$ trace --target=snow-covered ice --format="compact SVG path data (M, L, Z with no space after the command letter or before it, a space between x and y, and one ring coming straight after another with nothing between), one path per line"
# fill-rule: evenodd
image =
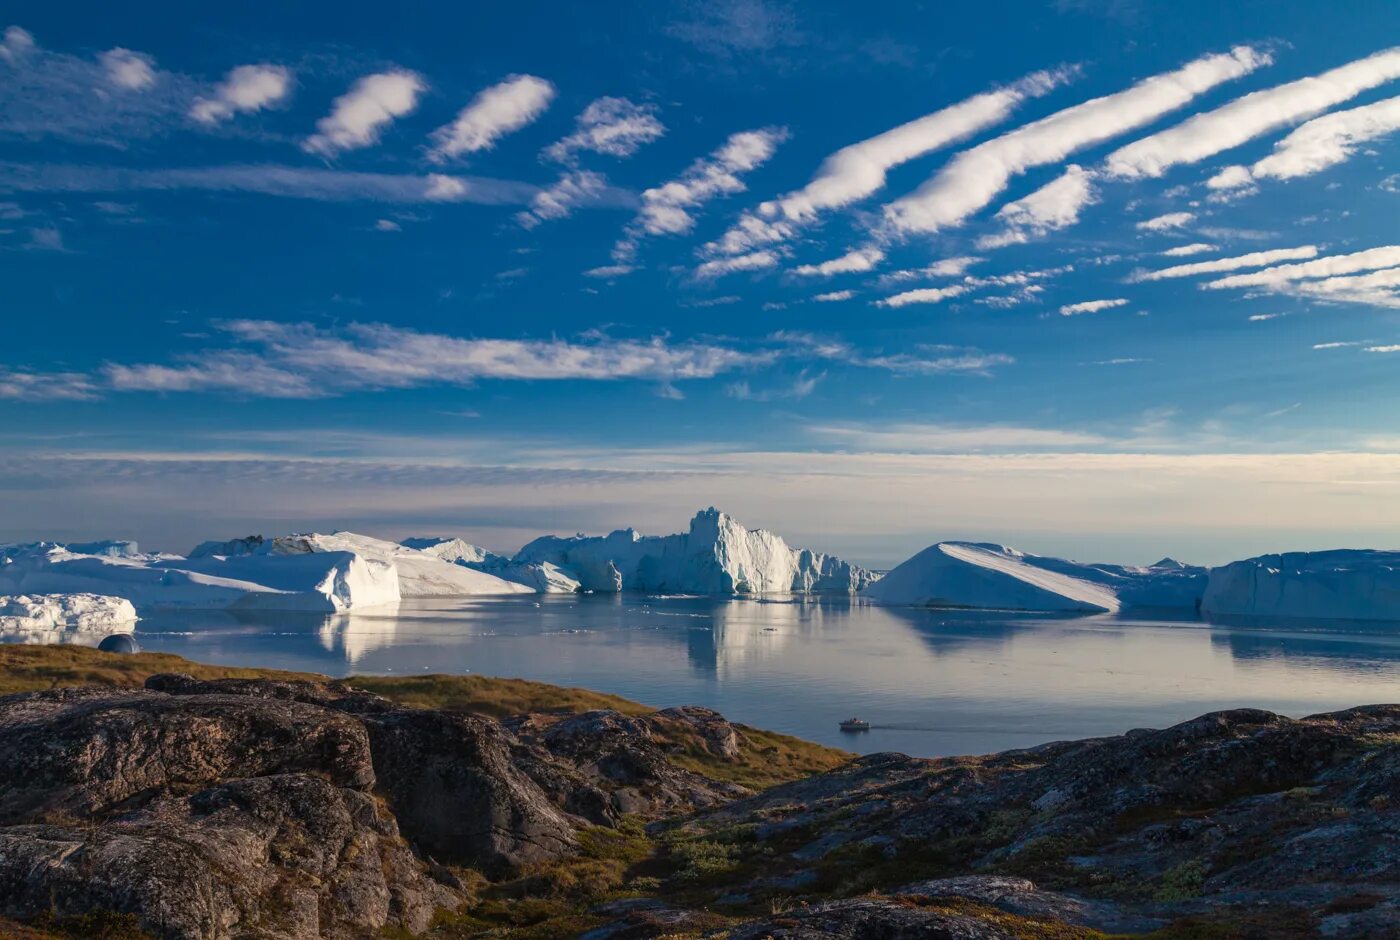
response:
M512 565L549 564L578 582L583 589L601 592L646 591L716 595L815 592L852 593L872 582L874 574L829 555L790 548L780 536L763 530L748 530L726 514L712 508L696 513L686 533L663 536L643 536L631 529L617 530L606 536L541 537L527 544L512 558Z
M1203 611L1209 615L1362 620L1400 620L1400 551L1355 550L1334 550L1265 555L1238 561L1213 569L1202 604Z
M124 598L87 593L66 594L36 594L0 596L0 632L14 632L64 630L85 631L109 631L119 629L129 629L138 618L136 611L130 601Z
M532 593L534 589L477 569L454 563L437 554L389 541L347 532L339 532L328 535L318 534L284 536L273 539L261 550L274 557L309 553L350 552L366 559L390 565L397 571L399 596L405 598L476 595L500 595Z
M939 542L916 554L864 590L864 595L878 603L907 606L933 606L1038 611L1116 612L1124 608L1196 608L1206 583L1206 570L1166 560L1167 564L1145 567L1082 563L1027 553L992 543Z

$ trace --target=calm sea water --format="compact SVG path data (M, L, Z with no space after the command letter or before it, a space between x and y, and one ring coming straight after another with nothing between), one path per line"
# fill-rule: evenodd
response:
M660 707L689 703L712 707L742 722L861 752L893 750L918 755L976 753L1171 724L1214 709L1253 705L1296 716L1374 702L1400 701L1400 624L1307 624L1230 626L1193 621L1106 616L1069 617L883 608L859 601L619 596L531 596L505 599L460 598L404 602L397 610L331 618L265 614L153 614L140 621L137 636L144 649L176 653L198 661L348 674L476 673L520 677L611 692ZM841 734L837 722L854 715L873 722L869 733Z

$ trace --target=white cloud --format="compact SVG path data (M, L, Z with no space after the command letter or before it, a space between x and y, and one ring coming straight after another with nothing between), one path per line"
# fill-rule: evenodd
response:
M627 275L636 270L635 266L624 264L615 264L592 268L584 272L584 276L603 279L613 278Z
M345 94L335 100L332 112L316 124L318 132L305 140L302 145L304 150L330 157L343 151L371 146L377 142L382 131L397 118L410 114L416 109L419 96L426 88L424 81L414 72L401 70L374 74L362 78Z
M898 308L914 304L934 304L966 294L970 288L961 284L938 288L927 288L910 290L876 301L876 305L891 308Z
M1025 197L1002 206L996 217L1006 225L1002 232L984 236L978 240L979 247L990 249L1028 241L1031 235L1043 235L1069 226L1077 222L1082 209L1098 201L1091 172L1077 165L1070 165L1060 177Z
M1190 212L1181 212L1169 213L1136 223L1137 230L1157 233L1177 230L1189 224L1195 220L1195 215Z
M1012 288L1016 291L1012 295L984 299L978 302L991 306L1009 308L1035 299L1044 289L1035 282L1048 280L1073 270L1073 266L1067 265L1054 268L1013 272L987 276L964 276L959 283L943 287L909 290L875 302L880 306L895 308L918 303L938 303L984 288ZM962 258L940 262L952 269L957 267L958 263L982 260ZM894 283L896 279L882 278L880 284Z
M843 290L824 293L813 296L812 300L818 302L838 302L850 300L854 297L856 292L852 289Z
M1248 167L1238 166L1226 168L1208 181L1210 188L1225 189L1244 187L1262 178L1289 179L1315 174L1348 160L1362 144L1385 137L1400 129L1400 96L1365 106L1325 115L1303 124L1276 144L1273 153Z
M532 123L547 109L555 96L555 88L549 81L531 75L511 75L501 82L478 93L468 105L462 109L452 123L436 130L432 135L433 146L428 157L438 163L462 155L492 148L499 139Z
M1264 322L1286 316L1288 314L1281 312L1270 312L1272 313L1255 314L1248 316L1248 322Z
M376 221L375 226L376 230L382 232L397 232L401 231L401 225L393 220L381 218Z
M705 343L671 344L664 340L617 340L604 337L585 342L538 340L467 339L376 324L352 324L341 331L322 330L308 324L232 320L221 328L249 349L211 350L191 357L179 365L109 365L104 373L112 389L124 391L223 391L268 397L313 398L359 389L407 388L433 384L465 385L480 380L597 380L638 379L672 381L709 377L773 358L772 351L747 352Z
M517 214L516 220L524 228L531 229L546 221L558 220L572 215L576 208L596 203L606 190L606 178L596 172L571 170L562 174L556 182L536 195L527 210Z
M613 250L614 260L629 261L634 255L639 241L645 236L683 234L692 230L695 223L694 210L718 197L743 192L746 188L740 177L767 162L788 135L786 128L765 128L735 133L729 136L725 143L708 156L695 160L678 178L642 192L642 207Z
M1379 346L1367 346L1364 351L1374 353L1395 353L1400 352L1400 345L1383 345Z
M872 247L853 250L838 258L815 264L802 265L792 269L792 273L802 276L820 276L825 277L843 273L858 273L872 270L885 256L881 249Z
M1316 350L1353 347L1366 345L1365 341L1335 341L1315 344L1311 347Z
M1151 272L1137 272L1129 279L1134 282L1153 281L1185 277L1201 274L1214 273L1275 264L1279 262L1315 258L1319 249L1313 245L1305 245L1296 248L1278 249L1249 253L1244 255L1179 265Z
M1076 72L1065 69L1050 72L1038 72L1004 88L980 94L837 151L826 158L810 182L801 189L760 205L756 213L748 213L731 231L721 251L735 253L788 238L798 224L812 223L821 212L850 205L883 188L889 169L965 139L1008 118L1022 102L1046 94L1069 81ZM767 225L751 224L766 219Z
M655 107L647 105L638 105L625 98L603 97L590 103L577 118L575 132L544 149L544 156L552 160L572 165L578 151L589 151L620 158L630 157L646 144L664 135L666 128L655 116Z
M9 27L0 43L0 134L28 139L56 137L81 143L123 147L133 140L167 133L174 119L185 113L193 96L204 89L203 83L178 73L156 72L152 59L126 49L110 49L96 57L74 55L42 49L30 34L17 27Z
M239 66L230 70L223 81L215 88L213 97L196 98L189 112L190 117L202 124L213 125L232 118L238 113L253 113L283 101L289 94L292 82L292 72L285 67L265 64Z
M162 191L199 190L219 192L250 192L283 197L333 201L361 200L394 203L457 201L494 205L525 205L538 195L538 187L522 182L481 177L450 177L441 175L381 174L270 164L229 165L187 168L141 169L120 167L52 164L31 165L0 162L0 189L29 192L107 193L140 190Z
M1090 314L1100 312L1104 310L1126 306L1130 302L1125 298L1116 298L1081 302L1060 306L1059 313L1063 316L1072 316L1082 314Z
M700 264L695 271L695 277L701 279L711 279L737 272L765 270L779 265L779 257L776 252L769 250L762 250L743 255L713 259Z
M933 232L960 224L1003 191L1012 178L1032 168L1059 162L1075 151L1110 139L1146 124L1190 102L1196 96L1224 82L1238 78L1270 62L1269 56L1242 45L1229 53L1199 58L1175 71L1151 77L1126 90L1076 105L958 154L946 167L913 193L884 206L885 222L900 233Z
M1168 257L1182 257L1211 252L1218 250L1218 246L1210 243L1194 243L1186 245L1170 248L1161 252L1162 255Z
M1175 165L1196 163L1244 143L1267 132L1324 111L1363 92L1400 77L1400 48L1392 48L1321 74L1243 96L1215 110L1196 115L1175 126L1122 147L1106 158L1106 170L1112 176L1126 180L1160 176Z
M12 64L17 64L25 57L36 48L36 43L32 34L20 27L12 25L6 28L0 40L0 59Z
M95 399L98 395L98 390L91 378L80 373L65 372L53 373L39 373L21 370L0 369L0 400L43 401L65 400L70 401Z
M153 57L127 49L118 47L105 51L99 55L99 60L105 70L110 83L124 90L138 91L148 89L156 83L155 63Z
M821 439L851 448L888 453L904 452L957 452L995 450L1039 450L1095 446L1107 444L1109 439L1097 433L1005 425L969 426L909 423L872 427L865 425L817 425L809 428L810 433Z
M962 276L972 265L985 261L984 257L970 256L957 256L940 260L923 268L898 270L881 275L879 279L880 286L884 287L911 280Z
M1277 286L1303 279L1332 277L1400 265L1400 246L1384 246L1344 255L1330 256L1306 262L1272 267L1249 274L1234 275L1208 282L1202 286L1213 289L1228 289Z

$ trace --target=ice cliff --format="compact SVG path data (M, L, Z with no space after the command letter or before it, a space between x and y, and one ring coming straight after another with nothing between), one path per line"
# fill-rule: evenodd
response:
M665 536L643 536L628 528L600 537L542 537L527 544L511 560L511 566L548 565L578 582L582 589L601 592L654 591L719 595L781 593L852 593L874 581L874 574L829 555L790 548L782 538L767 531L746 529L728 515L710 507L694 516L687 532Z
M1115 612L1124 608L1186 608L1194 611L1205 588L1207 569L1182 565L1167 559L1160 565L1144 567L1083 563L1025 553L1006 546L988 543L940 542L916 554L864 590L864 596L882 604L1043 611Z
M1202 603L1203 612L1213 615L1364 620L1400 620L1400 551L1336 550L1265 555L1238 561L1213 569Z
M0 633L12 632L25 633L32 631L108 631L116 629L129 629L138 618L132 603L124 598L85 593L72 594L41 594L0 596Z

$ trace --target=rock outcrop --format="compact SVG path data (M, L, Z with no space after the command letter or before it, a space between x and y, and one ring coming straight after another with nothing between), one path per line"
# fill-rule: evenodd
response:
M474 715L400 707L386 699L336 683L260 680L200 680L184 675L156 675L140 690L70 688L0 697L0 915L24 919L102 911L135 914L146 932L174 940L222 940L235 937L360 938L392 927L420 933L440 909L454 910L467 898L447 864L472 868L494 877L575 854L581 829L614 825L628 814L654 819L751 795L751 791L676 766L669 758L694 744L721 761L737 755L741 732L708 709L675 709L634 717L612 712L534 714L503 722Z

